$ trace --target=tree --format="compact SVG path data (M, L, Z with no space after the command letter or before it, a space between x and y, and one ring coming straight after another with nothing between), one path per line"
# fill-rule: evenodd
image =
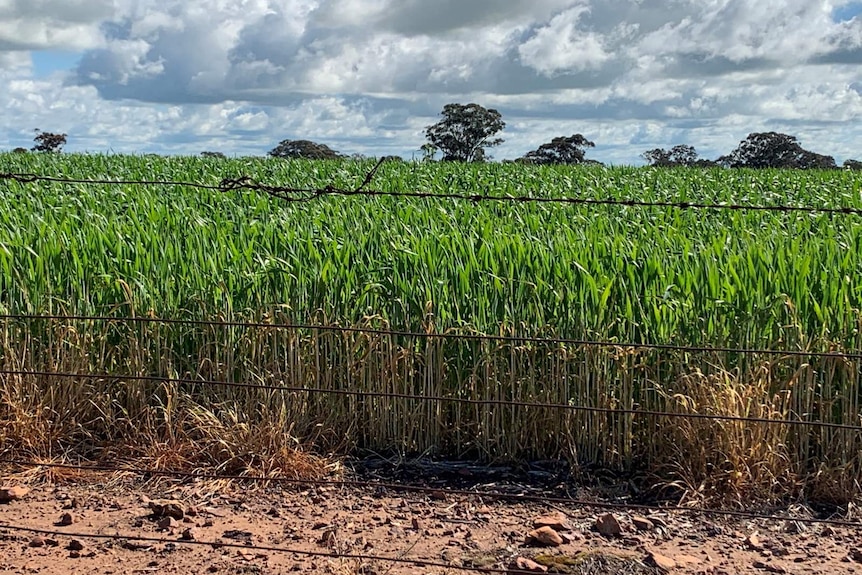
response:
M465 105L454 103L445 105L442 112L443 119L435 124L426 127L425 135L432 149L442 151L444 161L476 162L485 161L485 148L497 146L505 140L492 137L506 127L501 115L496 109L487 109L475 103Z
M652 166L662 167L685 166L693 166L698 165L699 161L697 152L693 146L685 145L677 145L669 150L658 148L644 152L641 156Z
M541 145L535 150L529 152L519 160L524 163L539 164L579 164L585 162L585 152L587 148L591 148L595 146L594 142L587 140L582 134L575 134L568 137L556 137L549 142Z
M850 170L857 171L862 170L862 161L857 160L853 159L846 159L843 164L843 168Z
M44 152L61 152L63 147L67 141L67 134L61 134L39 131L41 130L36 129L37 134L34 138L35 145L31 148L33 151Z
M749 134L732 153L718 159L719 163L728 167L769 168L822 169L828 169L836 167L834 158L803 149L795 137L786 134L773 132Z
M13 149L12 152L18 154L27 153L30 151L25 148L21 147L17 147Z
M268 152L269 156L280 158L328 159L339 159L344 156L325 145L306 140L291 140L287 139L281 141L275 148Z
M222 159L226 159L226 155L224 153L215 151L203 151L200 155L204 158Z

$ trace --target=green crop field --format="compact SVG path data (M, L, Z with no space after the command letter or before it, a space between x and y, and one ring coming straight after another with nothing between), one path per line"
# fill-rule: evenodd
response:
M253 316L278 307L298 322L322 315L330 321L353 323L368 315L380 315L397 327L416 328L433 312L439 327L467 326L493 334L502 324L524 334L549 333L570 337L614 337L632 341L767 346L778 344L791 324L808 337L856 347L862 301L862 217L652 208L332 197L289 205L260 193L205 191L184 188L5 182L0 190L0 305L11 312L107 313L121 305L163 317L231 315ZM382 168L372 185L377 189L625 199L862 207L862 178L850 172L705 171L586 167L533 168L516 165L471 166L436 164L390 163ZM356 186L373 164L358 162L312 163L257 159L218 161L191 158L10 154L0 156L0 170L80 178L172 180L216 184L224 177L246 175L261 182L287 186Z
M862 216L835 214L375 197L323 197L291 204L259 192L116 184L22 183L0 180L0 311L6 314L68 314L286 322L443 332L819 351L862 349ZM860 424L860 362L820 358L603 349L561 344L428 340L296 329L279 335L252 329L6 319L3 362L7 367L222 379L481 399L539 401L608 408L653 409L780 419L824 420L847 425ZM540 410L487 410L466 406L264 393L216 392L184 387L132 385L138 396L110 396L118 382L96 385L79 381L75 393L95 406L87 436L98 443L122 434L118 422L156 416L148 394L212 407L213 421L279 425L316 444L497 458L558 456L628 469L643 467L678 483L697 484L709 470L722 469L721 479L772 497L778 479L830 500L858 479L860 439L851 431L750 425ZM657 201L862 208L862 176L848 171L771 171L483 165L384 163L369 187L377 190ZM71 178L177 181L216 185L224 178L246 176L265 184L298 187L357 187L374 163L83 155L0 154L0 170ZM6 377L7 422L52 401L39 450L57 450L73 441L55 429L57 401L31 397L56 383L50 378ZM822 460L831 463L829 475L817 466Z

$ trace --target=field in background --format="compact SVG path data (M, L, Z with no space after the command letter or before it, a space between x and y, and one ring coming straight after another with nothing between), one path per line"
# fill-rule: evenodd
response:
M370 327L430 333L489 334L681 345L859 352L862 293L862 221L853 215L355 197L328 197L291 205L253 191L205 191L172 186L0 183L0 305L5 313L104 315L350 326L366 332L82 320L4 320L3 370L112 375L104 378L3 374L0 438L13 449L49 459L70 451L95 458L124 453L166 465L217 465L233 471L283 471L296 464L295 442L327 450L370 449L495 459L564 457L573 462L647 474L651 481L711 499L778 499L801 496L835 502L859 496L862 442L855 430L602 412L623 409L860 424L860 361L843 358L599 347L557 341L454 339L375 333ZM373 189L697 202L862 207L862 178L853 172L797 172L385 163L369 187ZM213 184L240 175L278 186L354 188L374 163L70 155L0 154L0 170L87 179L169 180ZM236 382L291 387L294 391L236 388L182 381L123 380L123 375ZM597 411L471 403L491 400L587 407ZM326 390L400 394L406 397L325 395Z

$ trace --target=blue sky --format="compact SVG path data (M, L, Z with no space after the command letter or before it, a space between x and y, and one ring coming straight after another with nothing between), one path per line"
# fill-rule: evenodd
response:
M434 122L446 102L476 102L499 109L507 123L504 144L492 152L496 159L515 158L556 136L581 133L598 144L587 156L611 163L638 163L643 150L683 143L693 145L707 158L729 152L751 131L776 130L797 135L805 147L843 159L862 155L862 2L789 0L327 0L44 0L0 4L0 63L0 75L7 89L0 93L0 149L31 145L34 128L69 133L68 151L192 154L215 149L230 154L263 154L285 138L317 139L345 153L414 155L423 142L423 128Z
M862 2L857 2L853 1L843 5L836 6L833 11L833 17L836 22L842 22L851 20L862 14Z
M31 55L33 70L33 76L37 78L42 78L54 72L72 72L81 59L83 52L72 52L52 50L33 50Z

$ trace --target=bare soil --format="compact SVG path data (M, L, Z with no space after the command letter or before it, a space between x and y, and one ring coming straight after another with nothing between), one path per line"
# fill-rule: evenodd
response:
M679 512L646 514L653 526L641 523L641 531L632 523L638 514L615 510L613 514L623 531L619 537L605 537L596 531L596 519L608 512L598 507L554 506L486 500L479 495L461 496L440 493L418 494L360 488L248 489L241 485L219 482L129 485L106 476L70 485L35 483L23 498L0 505L0 569L1 573L55 575L74 573L114 575L148 573L305 573L387 575L462 573L456 566L510 569L518 557L531 558L559 573L630 573L731 574L742 573L845 574L862 572L862 542L854 529L780 521L714 519ZM560 529L565 541L558 547L538 547L524 541L538 516L563 512L571 530ZM393 557L452 565L447 568L343 556L352 554ZM183 519L168 520L159 504L164 499L178 500L183 508ZM12 527L30 528L49 532L40 534ZM136 541L134 537L152 538L157 541ZM86 534L107 536L99 540Z

